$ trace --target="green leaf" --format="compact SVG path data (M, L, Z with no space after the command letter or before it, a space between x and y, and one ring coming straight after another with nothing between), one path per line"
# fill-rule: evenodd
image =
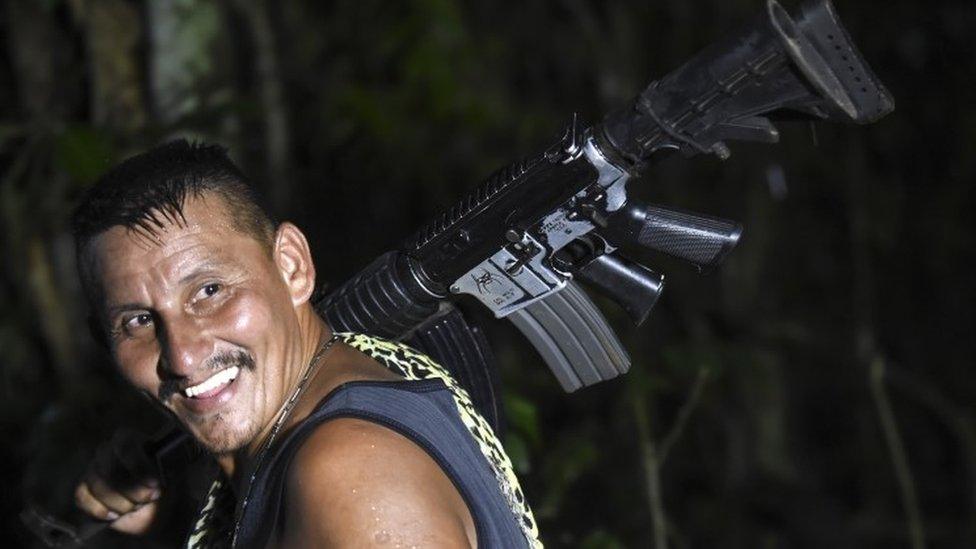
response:
M719 344L712 342L696 342L692 344L678 344L666 346L662 352L662 356L668 369L675 373L686 374L693 374L704 368L714 375L722 374L724 364L732 357L729 349L722 348Z
M531 444L538 445L541 439L537 408L534 403L524 398L517 394L511 392L504 395L504 404L507 417L510 425L522 435L526 437Z
M582 549L624 549L625 545L615 536L604 530L597 530L589 534L578 546Z
M510 432L506 435L504 446L516 472L520 474L526 474L531 473L531 453L525 439L517 433Z
M590 436L585 432L565 433L546 453L543 457L544 461L540 467L547 490L542 499L541 504L537 506L537 515L544 517L554 517L559 515L565 496L572 486L582 475L596 466L600 457L600 453Z
M112 165L114 158L114 149L108 136L86 126L75 126L69 128L56 137L55 148L55 160L57 167L61 169L77 182L83 185L91 184Z

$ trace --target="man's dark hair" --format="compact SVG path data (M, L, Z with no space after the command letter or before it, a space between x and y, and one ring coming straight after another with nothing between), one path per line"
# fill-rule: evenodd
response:
M233 227L252 236L271 251L275 224L261 205L254 187L227 155L226 149L217 145L194 143L181 139L169 142L127 159L108 171L84 195L72 218L72 229L79 258L79 268L84 284L87 275L82 257L89 241L113 226L121 226L152 238L168 223L185 224L183 209L186 199L211 193L222 199Z

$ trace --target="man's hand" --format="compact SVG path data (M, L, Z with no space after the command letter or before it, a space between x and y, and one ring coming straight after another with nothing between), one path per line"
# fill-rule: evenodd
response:
M155 518L161 492L157 473L151 459L144 451L145 440L131 432L119 431L110 441L99 448L82 481L75 490L75 500L78 507L89 515L101 520L112 521L111 528L124 533L135 535L145 534L150 528Z
M297 452L289 470L285 493L286 524L278 546L292 548L393 547L460 548L477 546L477 537L471 513L457 489L440 467L422 448L402 435L377 424L353 418L332 419L318 427Z

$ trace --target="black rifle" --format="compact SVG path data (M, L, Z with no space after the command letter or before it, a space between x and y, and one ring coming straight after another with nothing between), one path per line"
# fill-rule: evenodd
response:
M652 83L630 103L589 128L574 119L559 140L540 154L501 169L395 249L384 254L348 281L315 303L332 327L408 341L448 367L472 393L476 405L494 426L500 419L487 366L492 356L483 335L451 303L463 294L474 297L498 318L509 318L540 353L564 389L570 391L618 376L629 368L630 359L609 325L575 280L583 281L621 305L637 325L644 321L663 289L663 276L621 255L618 246L641 246L687 260L704 272L718 266L737 243L742 227L736 222L641 203L628 197L626 184L668 152L729 157L728 141L776 142L779 135L769 118L778 116L861 123L873 122L893 110L894 101L855 48L829 0L813 0L803 5L794 19L774 0L767 0L760 16L740 33L705 49L678 69ZM51 547L77 547L98 529L60 522L31 508L21 517ZM154 448L173 447L172 435Z
M680 68L654 82L625 107L608 115L600 124L585 128L574 119L561 138L543 153L501 169L393 251L386 253L317 304L334 327L416 342L449 367L459 362L450 349L425 344L425 324L458 295L472 295L499 318L509 318L537 349L565 390L572 391L616 376L629 368L629 358L599 311L573 280L581 280L621 305L638 326L646 318L662 290L664 277L618 253L618 247L641 246L687 260L704 272L718 266L737 243L742 227L732 221L645 204L628 197L626 184L668 152L679 152L688 157L703 153L728 158L727 140L777 142L778 133L768 116L787 116L868 124L893 110L892 98L861 57L828 0L806 2L794 20L775 0L768 0L757 20L737 35L710 46Z

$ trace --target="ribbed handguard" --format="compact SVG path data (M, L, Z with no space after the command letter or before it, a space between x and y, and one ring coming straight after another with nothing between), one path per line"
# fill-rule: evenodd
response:
M336 331L352 331L404 342L427 355L446 369L468 392L475 406L498 433L503 429L503 416L500 406L496 368L489 344L478 326L469 322L460 311L423 289L410 272L404 256L393 250L383 255L354 277L315 303L317 309Z
M437 312L439 300L423 289L409 271L404 259L399 252L392 251L384 254L359 273L316 303L316 309L323 314L333 328L339 331L354 331L396 340Z

